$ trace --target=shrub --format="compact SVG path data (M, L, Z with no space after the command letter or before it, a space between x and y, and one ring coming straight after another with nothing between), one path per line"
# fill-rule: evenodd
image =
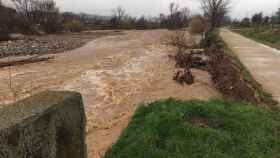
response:
M77 20L73 20L69 22L66 22L64 25L64 27L65 29L72 32L81 32L83 30L83 26L81 22Z
M205 32L206 28L206 22L204 18L200 16L195 16L191 18L190 25L190 33L195 34L203 34L201 33Z
M206 33L205 36L205 37L202 41L201 45L205 47L209 47L213 44L215 43L219 43L218 40L219 36L218 38L218 32L216 31L210 31Z

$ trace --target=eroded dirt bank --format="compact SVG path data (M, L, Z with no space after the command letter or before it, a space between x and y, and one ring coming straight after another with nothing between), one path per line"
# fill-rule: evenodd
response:
M87 132L88 158L96 158L103 154L106 149L116 140L122 130L126 125L131 115L139 103L149 102L158 99L172 97L183 99L208 99L219 95L214 88L208 73L200 70L193 70L195 77L195 84L188 86L181 86L172 80L174 69L174 61L168 58L169 53L175 53L173 48L162 44L162 40L171 32L164 30L159 30L155 31L126 31L124 35L110 36L103 37L89 43L83 47L69 52L56 55L54 60L48 62L44 62L25 65L12 68L13 90L17 96L27 96L33 93L46 89L71 90L82 93L87 115ZM4 68L0 70L0 84L1 102L9 101L14 97L12 91L8 90L9 72L9 68Z

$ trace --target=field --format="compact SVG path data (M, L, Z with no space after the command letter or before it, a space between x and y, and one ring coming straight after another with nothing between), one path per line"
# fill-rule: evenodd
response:
M247 158L251 157L266 158L278 157L280 153L280 137L279 132L280 124L279 115L269 110L262 108L235 102L230 102L219 100L211 100L207 102L199 101L181 101L173 99L168 99L155 102L147 106L142 106L137 110L129 124L119 139L106 154L103 158L182 158L186 157L191 158L199 158L203 157L212 158Z
M243 35L247 37L270 46L274 48L280 49L280 31L279 27L278 29L276 28L272 29L271 26L263 26L259 27L249 27L241 28L234 30L234 31Z

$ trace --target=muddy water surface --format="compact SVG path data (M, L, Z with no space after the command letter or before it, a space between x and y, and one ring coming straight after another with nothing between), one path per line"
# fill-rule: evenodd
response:
M122 130L126 125L131 115L140 103L145 103L160 99L171 97L182 99L208 99L219 95L214 89L210 77L207 72L197 70L193 70L197 80L193 86L183 86L179 85L172 80L174 69L174 62L168 58L168 54L175 52L174 48L164 45L162 41L170 32L163 30L156 31L126 31L124 35L108 36L94 40L83 47L75 50L57 55L53 61L26 65L18 67L12 69L14 88L18 93L19 96L26 96L47 89L79 91L83 96L87 118L87 132L88 158L96 158L103 154L106 150L117 138ZM7 90L8 74L8 69L2 69L0 72L0 86L2 93L2 102L9 100L14 95L7 95L12 93Z

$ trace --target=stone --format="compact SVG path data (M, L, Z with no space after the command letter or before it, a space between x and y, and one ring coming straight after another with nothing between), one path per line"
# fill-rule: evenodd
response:
M7 105L0 109L0 158L46 158L86 158L85 131L85 113L81 95L75 92L65 92L47 91L18 102L13 105Z

